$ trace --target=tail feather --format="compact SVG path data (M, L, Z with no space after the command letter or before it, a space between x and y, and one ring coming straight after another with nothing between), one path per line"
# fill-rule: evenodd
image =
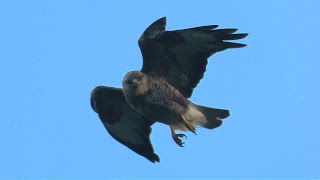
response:
M222 125L222 119L226 118L230 115L228 110L223 109L219 109L202 106L194 104L192 105L205 116L205 122L200 122L200 124L199 125L209 129L212 129L218 127Z

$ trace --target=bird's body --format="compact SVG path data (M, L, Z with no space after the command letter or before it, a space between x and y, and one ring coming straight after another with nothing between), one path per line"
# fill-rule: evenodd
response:
M173 125L176 129L183 130L187 130L181 117L182 114L187 113L189 108L192 103L186 98L176 89L164 80L160 79L153 78L139 71L128 72L123 81L123 92L126 99L133 109L146 118L151 120L155 122L160 122L169 125ZM139 81L139 79L142 81L134 84L132 81ZM132 78L134 79L128 79L129 75ZM146 83L149 86L145 86Z
M247 33L233 34L238 29L216 29L218 25L211 25L173 31L165 31L166 19L165 17L156 21L147 28L138 41L143 57L143 66L140 71L132 71L126 74L122 83L124 89L102 86L98 86L92 91L91 98L91 106L98 114L108 132L117 140L134 151L153 162L160 161L159 157L155 154L152 145L150 141L151 125L156 122L164 123L170 127L173 140L180 146L183 146L182 138L185 134L176 134L175 129L194 132L198 126L210 129L218 128L222 123L222 119L229 117L229 111L224 109L219 109L202 106L193 103L187 98L190 98L194 89L204 76L209 57L215 53L228 49L235 48L240 48L246 46L245 44L230 42L228 40L234 40L241 39L247 36Z

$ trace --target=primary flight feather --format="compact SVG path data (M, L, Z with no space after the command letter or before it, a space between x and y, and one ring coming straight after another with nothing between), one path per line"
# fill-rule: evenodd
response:
M167 124L170 128L173 140L181 147L184 143L181 139L185 134L176 134L174 130L190 131L196 134L196 127L204 127L210 129L218 127L222 124L222 119L229 117L229 110L210 108L192 103L188 98L191 97L193 90L204 76L209 57L215 53L221 51L231 48L240 48L247 45L231 42L228 40L234 40L241 39L247 36L247 33L243 33L233 34L238 29L216 29L218 25L212 25L172 31L166 31L166 18L163 17L150 25L144 32L138 41L143 57L143 66L141 70L128 72L125 76L122 82L123 89L113 87L99 86L94 89L91 94L91 105L94 111L98 113L100 119L111 136L121 143L137 153L145 157L152 162L159 162L159 157L154 152L150 139L151 125L156 122Z

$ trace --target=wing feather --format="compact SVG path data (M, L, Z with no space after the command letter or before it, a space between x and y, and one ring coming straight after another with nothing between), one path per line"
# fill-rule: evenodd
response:
M102 122L106 129L112 137L135 152L146 158L152 162L159 162L159 158L157 154L155 154L150 140L151 128L152 122L146 119L134 111L126 101L123 94L121 89L112 87L98 86L92 91L91 96L91 105L94 111L97 112Z
M191 96L194 89L203 77L206 70L207 60L210 56L217 52L230 48L238 48L246 46L245 44L229 42L225 40L234 40L241 39L247 36L248 33L232 34L238 30L234 28L224 29L216 29L219 25L211 25L172 31L165 31L166 22L166 18L163 17L152 24L146 29L138 41L143 57L143 66L141 71L152 76L160 77L165 80L181 92L187 98Z

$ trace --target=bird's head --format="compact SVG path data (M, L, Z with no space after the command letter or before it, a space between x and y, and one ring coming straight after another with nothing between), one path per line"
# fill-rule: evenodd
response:
M132 71L128 73L127 73L124 78L122 82L123 90L126 91L130 91L135 93L136 95L141 94L148 90L148 76L145 74L139 71Z

